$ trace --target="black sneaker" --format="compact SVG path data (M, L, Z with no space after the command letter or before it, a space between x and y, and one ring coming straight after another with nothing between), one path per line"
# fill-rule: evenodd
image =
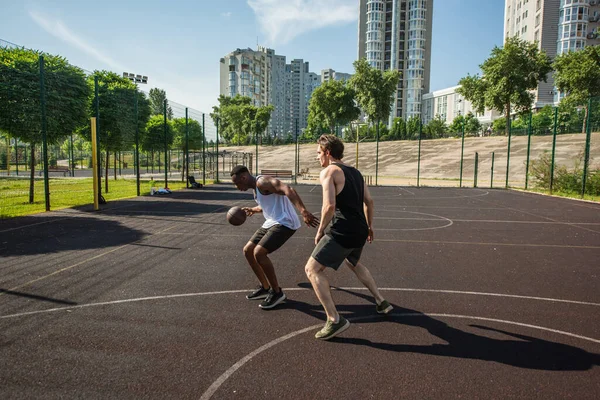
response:
M255 290L246 296L247 299L252 300L257 300L264 299L268 296L269 292L269 290L262 287L262 285L259 285Z
M270 289L268 294L267 296L259 306L260 308L265 309L269 309L273 308L279 304L286 300L286 296L281 289L279 293L277 293L272 289Z

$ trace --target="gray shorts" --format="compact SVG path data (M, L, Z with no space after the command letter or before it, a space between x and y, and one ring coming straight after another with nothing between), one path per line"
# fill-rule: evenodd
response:
M325 266L337 270L346 258L355 267L359 261L363 248L364 247L356 248L346 248L340 245L333 237L328 234L326 234L319 242L313 251L311 255L316 261Z
M250 242L263 247L270 253L274 252L284 244L296 231L279 224L277 224L267 229L260 227L250 239Z

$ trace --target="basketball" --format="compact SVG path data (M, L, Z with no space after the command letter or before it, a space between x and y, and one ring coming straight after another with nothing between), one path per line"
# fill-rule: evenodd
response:
M229 223L235 226L238 226L244 223L246 219L246 212L239 207L235 206L231 208L230 208L228 212L227 213L227 219Z

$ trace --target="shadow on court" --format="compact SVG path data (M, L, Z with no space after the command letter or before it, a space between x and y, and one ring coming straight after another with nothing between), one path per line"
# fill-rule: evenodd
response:
M592 353L576 347L477 324L468 326L484 331L502 334L511 339L504 340L492 338L464 331L451 326L446 323L415 310L404 308L394 304L394 310L388 315L374 315L375 305L362 305L341 305L337 306L339 312L350 321L356 320L360 323L394 322L400 325L422 328L432 335L448 343L446 344L414 345L386 343L360 338L347 337L353 332L349 330L341 337L332 338L330 342L346 345L366 346L376 349L400 353L414 353L465 359L472 359L495 362L520 368L553 371L584 371L600 365L600 354ZM299 311L324 321L325 315L320 305L310 304L295 300L287 300L284 307ZM371 302L375 301L371 296L345 289L333 288L337 291L345 292ZM299 287L306 287L307 283L300 283Z
M50 254L68 251L107 248L122 245L143 239L147 234L139 230L128 227L120 222L97 218L82 217L58 219L54 217L36 217L33 225L12 231L0 232L0 257L20 256L40 254Z

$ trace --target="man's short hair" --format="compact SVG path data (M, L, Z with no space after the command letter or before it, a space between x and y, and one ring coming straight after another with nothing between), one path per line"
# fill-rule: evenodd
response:
M329 151L330 155L336 159L340 160L343 158L344 146L342 140L334 135L329 134L325 135L321 135L317 141L323 150Z
M244 173L249 173L249 171L247 167L242 165L236 165L231 171L230 176L239 175L243 174Z

